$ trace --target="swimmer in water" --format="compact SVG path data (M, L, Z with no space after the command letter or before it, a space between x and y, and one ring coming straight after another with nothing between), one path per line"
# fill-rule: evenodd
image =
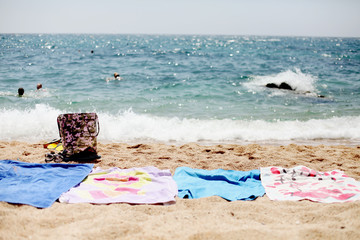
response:
M108 82L112 80L122 80L122 79L119 74L120 73L115 72L114 74L114 78L112 78L108 77L106 80L106 82Z
M115 71L114 76L115 80L121 80L121 79L120 75L116 72Z
M42 88L42 84L40 83L38 83L37 86L37 90L38 90Z
M18 96L21 97L22 97L24 93L24 89L23 88L19 88L18 91Z

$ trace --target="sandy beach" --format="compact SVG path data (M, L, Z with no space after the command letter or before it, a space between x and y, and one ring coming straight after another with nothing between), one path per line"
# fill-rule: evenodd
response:
M241 201L229 202L217 196L193 200L177 198L174 205L141 205L119 204L104 205L82 204L66 204L55 202L50 208L40 209L25 205L17 205L0 202L0 239L144 239L312 239L360 239L360 202L328 204L306 201L292 202L271 201L266 195L253 201ZM99 143L98 152L102 157L100 162L94 164L104 168L115 167L126 168L152 166L162 169L170 169L173 174L177 167L184 166L203 169L221 169L246 171L262 167L273 166L292 167L303 165L319 171L342 170L349 176L360 181L360 146L299 145L293 144L278 146L250 144L246 145L223 145L205 146L192 143L182 145L148 144ZM0 144L0 159L20 160L25 162L44 163L44 154L50 152L39 143L9 142L3 141Z

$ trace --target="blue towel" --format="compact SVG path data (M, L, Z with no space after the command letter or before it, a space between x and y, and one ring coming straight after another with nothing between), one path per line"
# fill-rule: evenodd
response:
M260 179L260 170L245 171L223 170L224 169L208 170L194 169L187 167L181 167L177 168L173 177L178 186L178 196L181 198L186 198L193 199L212 196L216 195L221 197L230 201L241 200L254 200L259 196L263 196L265 192Z
M93 168L93 164L46 164L28 163L10 160L0 160L0 201L4 201L19 204L28 204L40 208L50 207L60 196L60 195L81 182L90 172Z

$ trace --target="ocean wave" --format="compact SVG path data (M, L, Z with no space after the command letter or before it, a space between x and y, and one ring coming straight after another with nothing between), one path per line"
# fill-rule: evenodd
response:
M336 117L328 119L314 119L307 121L286 121L268 122L261 120L250 121L232 120L228 119L218 120L209 120L169 118L140 115L129 111L117 116L113 116L105 114L100 114L101 127L102 131L99 136L99 139L115 141L132 141L142 139L169 142L197 142L201 141L210 142L233 141L266 141L277 140L281 141L290 140L342 139L346 139L353 140L360 139L360 117Z
M260 76L254 76L250 77L248 82L244 83L244 86L253 91L260 91L265 89L266 84L273 83L279 85L284 82L290 85L296 92L301 93L312 93L316 95L318 91L315 84L317 80L317 77L310 74L303 73L300 69L294 67L294 70L289 70L278 73L279 74Z
M302 140L333 139L356 141L360 141L360 116L354 116L335 117L327 119L313 119L306 121L283 121L269 122L261 120L248 121L224 119L222 120L204 120L196 119L160 117L134 113L131 109L116 114L102 113L98 113L100 125L100 133L98 137L98 141L125 142L144 142L148 141L169 142L206 142L210 143L229 142L264 141L281 141ZM25 110L5 109L0 110L0 140L38 141L49 140L59 137L58 128L56 120L61 111L43 104L37 104L34 109Z
M36 141L56 138L58 134L56 118L60 113L60 111L43 104L38 104L32 109L21 110L19 109L4 109L6 108L0 110L0 139L3 140Z

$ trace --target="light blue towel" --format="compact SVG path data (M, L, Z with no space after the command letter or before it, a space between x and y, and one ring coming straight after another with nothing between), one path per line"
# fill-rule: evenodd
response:
M94 164L46 164L28 163L10 160L0 160L0 201L5 201L10 203L23 204L28 204L40 208L50 207L60 196L60 195L81 182L91 171Z
M211 170L194 169L187 167L181 167L177 168L173 177L178 186L178 196L181 198L197 199L198 198L207 197L216 195L221 197L230 201L241 200L254 200L259 196L263 196L265 192L260 179L260 170L244 171L225 170L221 169Z

